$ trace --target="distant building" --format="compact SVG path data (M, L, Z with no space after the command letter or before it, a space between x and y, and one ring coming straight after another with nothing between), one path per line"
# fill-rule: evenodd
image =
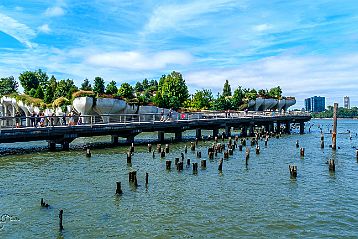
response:
M345 96L344 99L344 108L349 109L350 109L350 98L347 96Z
M305 99L305 107L306 111L311 112L321 112L325 110L325 97L315 96L313 97L312 97Z

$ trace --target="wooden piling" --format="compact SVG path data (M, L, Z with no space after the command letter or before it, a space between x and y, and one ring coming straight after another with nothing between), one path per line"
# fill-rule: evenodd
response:
M134 143L132 143L130 148L130 152L133 153L134 151Z
M185 145L184 152L186 155L187 153L187 145Z
M63 211L64 210L60 209L59 214L59 226L60 230L63 230L64 229L63 224Z
M175 158L175 164L176 166L179 162L179 158Z
M187 162L187 166L190 166L190 159L188 157Z
M146 177L145 182L146 180L146 185L148 185L149 179L149 175L146 171Z
M304 157L305 153L305 148L301 148L300 151L300 156L303 157Z
M148 144L148 152L152 152L152 144Z
M162 150L160 156L161 154L161 158L164 158L165 156L165 150L164 149Z
M169 146L170 145L166 144L165 149L165 153L169 153Z
M91 152L89 148L87 148L86 151L86 157L91 157Z
M297 140L296 143L296 148L299 148L299 140Z
M336 145L337 129L337 117L338 103L334 103L333 114L333 124L332 141L332 150L336 150Z
M291 177L296 178L297 176L297 166L291 165L293 166L289 165L289 169Z
M171 168L171 163L173 163L169 160L166 160L166 170L170 170Z
M256 154L260 154L260 146L258 145L256 145Z
M195 151L195 143L193 142L191 142L191 151Z
M198 163L193 163L193 173L197 173L198 169Z
M204 159L205 160L201 160L201 166L202 168L206 168L206 160Z
M233 149L229 149L228 152L229 155L233 155Z
M132 162L131 163L131 158L132 156L130 152L127 152L127 164L131 164Z
M122 194L121 183L122 182L116 182L116 194Z
M198 151L197 153L197 157L200 158L201 158L201 151Z
M161 144L157 144L157 152L160 153L161 153Z
M219 162L218 170L221 171L222 171L223 162L223 158L221 158Z
M332 158L330 161L329 159L329 171L331 172L335 172L335 162Z

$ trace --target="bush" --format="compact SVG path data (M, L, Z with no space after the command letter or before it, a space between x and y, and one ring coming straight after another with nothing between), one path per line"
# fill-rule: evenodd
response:
M97 94L92 91L88 91L80 90L81 91L74 92L72 95L72 99L80 97L95 97L96 95Z

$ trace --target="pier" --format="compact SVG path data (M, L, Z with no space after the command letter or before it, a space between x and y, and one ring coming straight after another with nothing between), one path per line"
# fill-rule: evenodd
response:
M231 135L231 130L236 129L241 130L241 137L254 136L255 129L260 128L267 132L277 132L290 133L291 124L299 125L301 134L304 134L304 123L310 120L311 116L305 113L247 112L202 112L200 113L179 113L176 118L168 119L164 121L160 121L160 115L156 114L94 115L77 116L76 122L81 116L81 122L87 122L79 125L75 124L68 124L68 119L64 119L60 116L49 116L43 117L44 127L37 127L32 126L27 122L42 120L29 117L15 118L17 117L1 117L2 121L0 131L0 143L8 143L34 141L47 141L49 145L50 150L56 149L56 144L60 144L64 150L68 150L71 142L75 139L81 137L86 137L110 135L113 144L118 143L119 138L125 138L129 144L134 142L135 136L143 132L158 132L158 141L162 142L166 133L174 133L177 141L182 140L182 133L187 130L196 130L196 136L199 140L202 137L201 130L212 130L212 137L218 136L220 129L224 129L226 137ZM15 123L20 121L20 125Z

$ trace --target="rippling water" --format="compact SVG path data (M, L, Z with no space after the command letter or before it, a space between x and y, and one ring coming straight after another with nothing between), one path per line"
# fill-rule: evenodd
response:
M224 161L222 174L218 172L219 155L213 160L208 160L206 170L200 169L200 160L196 158L195 152L188 151L186 158L199 162L199 170L197 175L193 175L191 167L181 172L165 170L165 160L179 157L186 143L171 144L171 151L164 160L157 155L153 159L145 146L137 146L132 161L132 167L127 166L125 153L129 148L125 146L92 150L92 158L86 158L83 150L78 149L67 152L45 152L45 143L37 143L15 144L20 151L36 147L36 152L0 157L0 215L7 214L20 220L0 220L0 238L100 238L104 237L117 238L236 238L240 237L253 238L356 238L358 234L358 166L354 147L358 145L358 121L350 120L338 120L338 145L340 149L334 152L327 146L331 143L330 135L325 135L325 149L320 149L320 132L317 126L322 125L324 132L328 132L331 120L313 120L311 132L301 136L296 133L277 139L270 139L267 149L261 141L261 154L257 155L252 149L249 164L245 167L244 152L234 151L234 155ZM137 171L139 187L134 189L128 182L128 172L133 169ZM90 142L109 141L108 137L87 139L78 139L73 145L82 146ZM298 179L290 179L288 167L289 163L297 165L298 171ZM200 142L197 150L201 150L203 158L207 158L207 148L213 142ZM64 211L64 231L59 231L58 211L61 207ZM336 172L332 174L328 171L327 159L336 159ZM122 181L123 196L115 196L116 181ZM300 146L305 148L305 157L301 158L295 144L296 140L300 140ZM48 209L39 207L41 197L52 206ZM149 186L145 186L145 172L149 172ZM155 133L140 136L144 139L155 137ZM349 139L347 129L351 130L353 139ZM185 136L193 136L195 132L188 132ZM3 149L10 145L1 145Z

